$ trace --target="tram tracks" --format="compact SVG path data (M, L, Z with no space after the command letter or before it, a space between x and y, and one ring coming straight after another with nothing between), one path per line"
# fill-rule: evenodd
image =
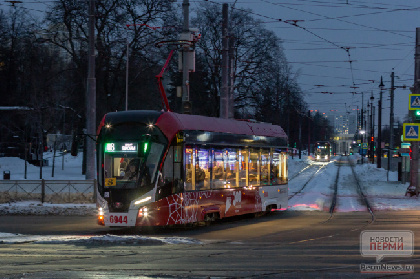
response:
M312 167L314 167L312 168L318 167L318 168L315 172L311 174L307 181L303 184L299 190L294 192L293 194L289 195L288 200L290 200L297 195L303 192L303 191L310 182L315 176L317 174L324 168L329 164L325 164L319 165L311 164L311 165L303 169L292 178L289 181L296 178L296 177L300 175Z
M340 169L343 165L347 165L351 168L352 178L354 179L354 183L359 199L363 204L366 208L367 212L371 215L371 219L368 224L372 224L375 220L375 216L372 208L364 192L359 179L355 170L354 164L346 157L346 162L343 163L342 156L338 162L337 175L334 183L333 192L330 208L329 210L330 216L327 221L327 222L332 219L335 212L337 208L337 200L339 196L339 191L338 187L340 178Z
M293 180L300 175L305 172L315 167L316 167L316 165L312 163L312 164L309 165L302 169L298 172L293 175L294 176L289 178L289 182Z

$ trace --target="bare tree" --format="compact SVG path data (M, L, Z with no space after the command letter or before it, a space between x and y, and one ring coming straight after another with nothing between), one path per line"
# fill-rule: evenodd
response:
M154 45L157 41L162 40L162 36L157 27L162 27L165 22L165 15L171 12L171 2L165 1L130 0L126 1L109 0L97 2L96 35L96 48L98 52L96 60L97 104L98 122L107 111L122 110L125 106L125 88L127 53L127 44L129 49L129 109L156 108L159 103L159 98L150 99L150 88L155 84L154 77L151 73L157 73L161 55ZM84 101L82 97L85 90L86 68L86 54L88 34L87 29L88 10L86 1L59 0L48 13L47 20L50 32L55 33L50 39L56 45L64 50L71 58L74 65L74 76L80 89L79 105L83 105Z
M230 18L230 28L234 43L235 54L234 69L234 80L235 116L241 118L254 118L258 120L281 124L281 115L292 108L292 104L303 106L301 93L295 79L292 75L283 51L280 40L273 32L266 29L261 22L253 18L250 14L243 10L231 9ZM219 89L221 85L221 53L222 49L221 40L221 6L213 3L202 3L197 11L197 18L192 20L192 25L198 26L203 38L197 43L197 56L198 73L207 73L200 78L201 92L193 92L192 96L196 95L207 96L209 106L218 107ZM287 99L289 106L285 105Z

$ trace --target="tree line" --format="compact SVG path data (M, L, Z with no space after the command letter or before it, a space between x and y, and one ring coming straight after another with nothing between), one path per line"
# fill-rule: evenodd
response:
M43 19L36 19L25 8L18 5L0 13L0 105L14 108L1 111L0 142L9 148L11 142L46 145L46 134L64 134L81 133L85 123L85 98L88 63L88 1L58 0L47 8ZM128 90L128 110L161 110L162 106L155 76L160 72L170 51L177 46L159 43L177 39L182 30L182 10L179 4L165 0L105 0L96 2L95 25L97 118L98 123L106 112L125 110L126 90ZM252 17L246 10L230 9L229 14L234 56L232 67L232 84L234 96L234 116L238 119L249 119L281 125L288 134L291 147L300 141L304 144L331 137L332 133L328 123L320 115L307 117L308 108L297 80L298 76L288 64L280 39L260 21ZM190 73L190 97L192 104L192 113L209 116L219 116L222 51L222 6L214 3L204 2L194 6L190 26L197 27L202 37L195 45L195 72ZM181 112L181 97L177 96L177 86L181 86L182 74L177 70L177 51L163 79L172 111ZM127 72L128 84L126 89Z

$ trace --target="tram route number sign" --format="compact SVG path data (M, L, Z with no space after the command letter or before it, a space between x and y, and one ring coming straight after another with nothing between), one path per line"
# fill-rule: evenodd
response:
M103 150L107 153L122 152L137 152L138 148L138 147L137 143L129 142L110 142L105 144L105 150Z
M406 141L420 141L420 123L403 123L403 140Z
M116 178L105 178L105 185L104 185L105 187L116 186Z

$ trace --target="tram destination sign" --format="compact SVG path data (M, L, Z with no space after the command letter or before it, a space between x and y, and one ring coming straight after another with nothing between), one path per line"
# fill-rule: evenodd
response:
M138 145L137 143L129 142L113 142L109 143L105 143L105 149L104 151L108 153L121 152L125 152L123 153L130 152L137 152L138 150Z

